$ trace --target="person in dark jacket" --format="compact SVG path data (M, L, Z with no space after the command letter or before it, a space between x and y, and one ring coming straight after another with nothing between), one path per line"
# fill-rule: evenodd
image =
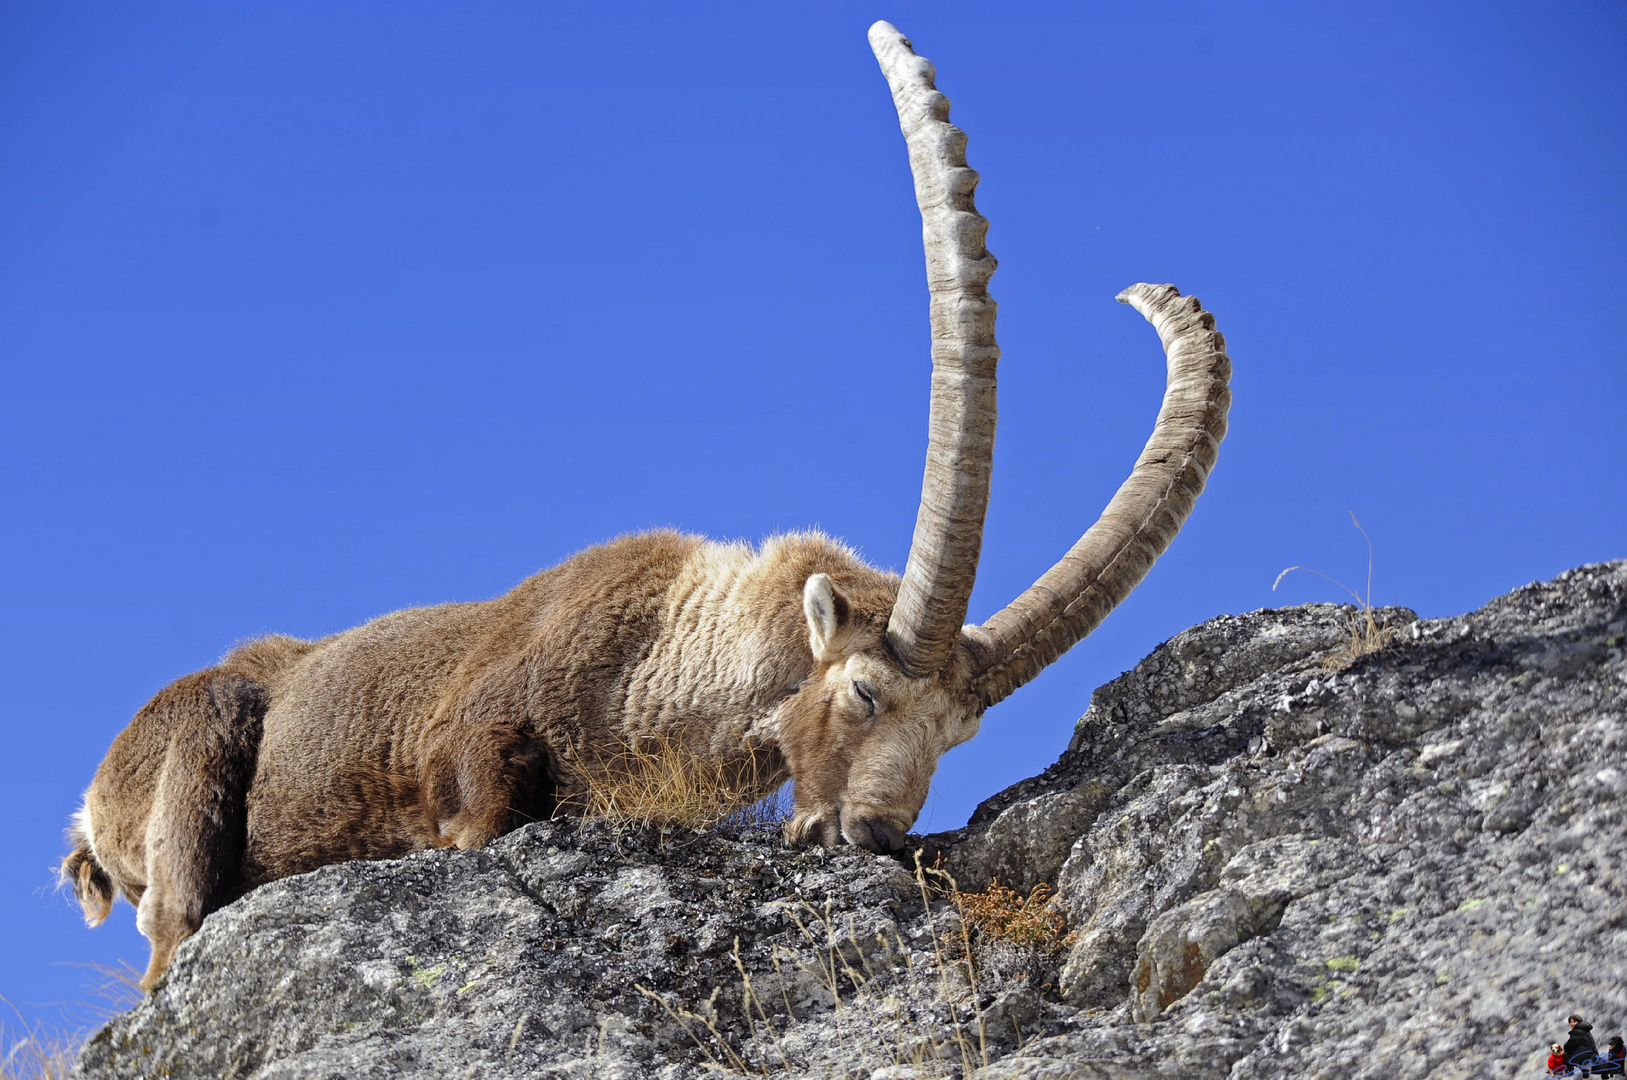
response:
M1567 1062L1574 1062L1580 1054L1597 1054L1597 1048L1591 1033L1591 1025L1583 1020L1579 1015L1573 1014L1567 1019L1572 1030L1563 1047Z

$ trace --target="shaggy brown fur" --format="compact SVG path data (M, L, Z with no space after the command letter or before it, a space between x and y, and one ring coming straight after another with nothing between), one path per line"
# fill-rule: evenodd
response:
M196 930L205 914L260 883L343 860L388 858L435 846L477 847L525 822L585 805L589 785L644 738L657 739L755 783L759 795L794 777L797 813L786 830L793 840L896 850L920 809L939 755L975 732L981 705L950 680L905 678L882 642L899 583L824 536L805 534L771 539L759 550L658 531L592 548L493 600L402 611L315 643L270 637L233 649L217 667L182 678L158 694L115 741L87 793L63 869L93 925L105 916L115 891L138 906L138 925L154 947L143 985L150 990L182 939Z

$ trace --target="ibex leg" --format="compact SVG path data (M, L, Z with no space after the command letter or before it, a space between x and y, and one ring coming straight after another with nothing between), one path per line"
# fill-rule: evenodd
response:
M478 848L528 822L551 817L555 807L555 787L545 746L529 734L507 725L484 727L463 722L440 725L426 740L423 791L424 808L436 845Z
M153 955L140 985L150 992L169 963L179 943L198 929L204 917L238 895L245 841L246 793L253 777L267 699L264 688L249 679L217 672L205 672L182 680L165 690L170 736L146 831L146 887L138 906L137 927L150 941Z

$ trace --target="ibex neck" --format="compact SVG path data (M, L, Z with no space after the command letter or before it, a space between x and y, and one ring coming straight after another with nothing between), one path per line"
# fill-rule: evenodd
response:
M704 543L695 548L669 590L660 631L629 678L625 711L627 734L680 738L697 752L702 738L710 755L724 757L776 744L778 707L811 673L813 662L802 604L802 587L810 575L818 573L892 580L864 563L842 545L819 534L794 534L766 540L757 551L745 543Z

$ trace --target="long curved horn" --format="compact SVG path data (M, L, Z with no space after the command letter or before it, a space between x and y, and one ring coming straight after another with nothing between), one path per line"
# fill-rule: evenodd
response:
M1173 285L1136 284L1117 296L1151 321L1162 341L1168 361L1167 389L1154 429L1132 472L1095 523L1059 562L1018 598L980 627L967 627L966 636L973 655L973 689L988 708L1030 680L1090 632L1133 590L1177 533L1206 482L1226 430L1231 364L1213 318L1194 297L1182 297Z
M963 624L976 573L988 498L996 417L995 372L999 351L994 335L996 305L985 289L997 263L984 247L988 222L978 214L972 199L979 175L965 164L965 133L948 122L949 100L934 88L934 69L891 24L880 20L869 29L870 44L887 79L906 141L923 230L930 303L932 376L928 450L918 518L901 587L888 624L887 641L907 674L924 677L947 666Z

